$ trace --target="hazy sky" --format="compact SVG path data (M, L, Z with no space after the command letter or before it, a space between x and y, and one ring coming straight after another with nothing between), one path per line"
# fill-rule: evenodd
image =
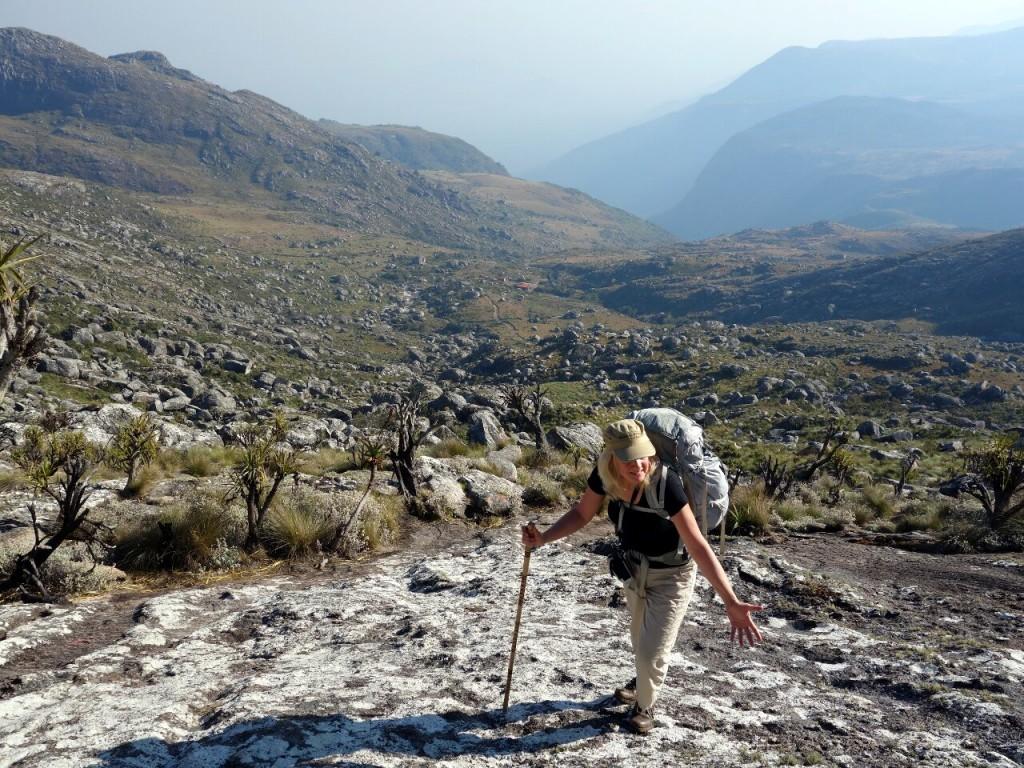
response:
M162 51L176 65L227 88L254 90L313 118L326 117L344 122L409 124L460 136L520 173L589 140L645 120L719 86L786 46L813 46L830 39L947 35L966 27L1024 19L1024 0L514 0L39 0L0 0L0 26L22 26L60 36L101 55L146 49Z

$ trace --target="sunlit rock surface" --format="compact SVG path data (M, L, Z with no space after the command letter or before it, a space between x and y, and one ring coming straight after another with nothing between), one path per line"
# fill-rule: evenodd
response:
M770 607L761 620L769 641L758 649L729 647L724 612L702 579L680 637L658 711L660 726L646 739L622 731L608 692L632 676L623 603L601 557L590 552L592 534L543 548L533 555L509 713L502 715L501 703L522 555L512 527L423 551L395 554L340 575L299 576L243 585L220 585L128 600L104 598L44 610L38 606L1 606L0 765L137 767L274 765L404 766L647 765L671 763L707 766L796 764L820 759L826 765L1016 765L1022 756L1020 688L1024 677L1020 608L1010 606L983 631L956 623L924 575L912 585L894 570L877 582L824 588L794 544L783 554L745 540L732 544L725 561L739 592ZM993 558L979 571L1007 586L1024 582L1018 560ZM928 649L941 625L972 635L972 646L962 651ZM88 651L49 668L31 663L60 643ZM835 540L808 554L883 551ZM897 564L926 555L888 554Z

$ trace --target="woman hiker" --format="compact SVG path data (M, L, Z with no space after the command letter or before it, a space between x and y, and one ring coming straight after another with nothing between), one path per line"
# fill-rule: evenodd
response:
M681 480L674 470L661 464L641 422L628 419L609 424L604 431L605 446L579 503L542 533L532 523L523 527L523 545L532 549L568 536L585 526L599 511L605 496L609 497L608 514L617 531L624 553L612 561L613 570L623 581L631 619L630 634L635 662L636 678L615 691L615 699L632 706L626 715L625 725L643 735L655 727L654 704L666 676L670 655L692 594L697 566L723 601L731 626L731 637L742 645L753 645L763 639L750 614L763 607L738 601L724 570L702 535L689 506Z

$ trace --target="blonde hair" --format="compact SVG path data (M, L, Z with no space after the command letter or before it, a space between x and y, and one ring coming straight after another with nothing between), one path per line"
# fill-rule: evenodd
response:
M606 447L599 457L597 464L598 474L606 494L609 498L627 502L630 502L634 492L639 496L645 493L650 480L655 473L659 463L656 455L651 457L651 469L641 482L637 492L626 487L612 465L614 454L612 449Z

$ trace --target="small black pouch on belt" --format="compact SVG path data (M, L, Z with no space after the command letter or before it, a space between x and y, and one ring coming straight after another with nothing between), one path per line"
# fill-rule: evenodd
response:
M632 570L625 550L617 543L609 556L609 569L610 575L624 583L632 576Z

